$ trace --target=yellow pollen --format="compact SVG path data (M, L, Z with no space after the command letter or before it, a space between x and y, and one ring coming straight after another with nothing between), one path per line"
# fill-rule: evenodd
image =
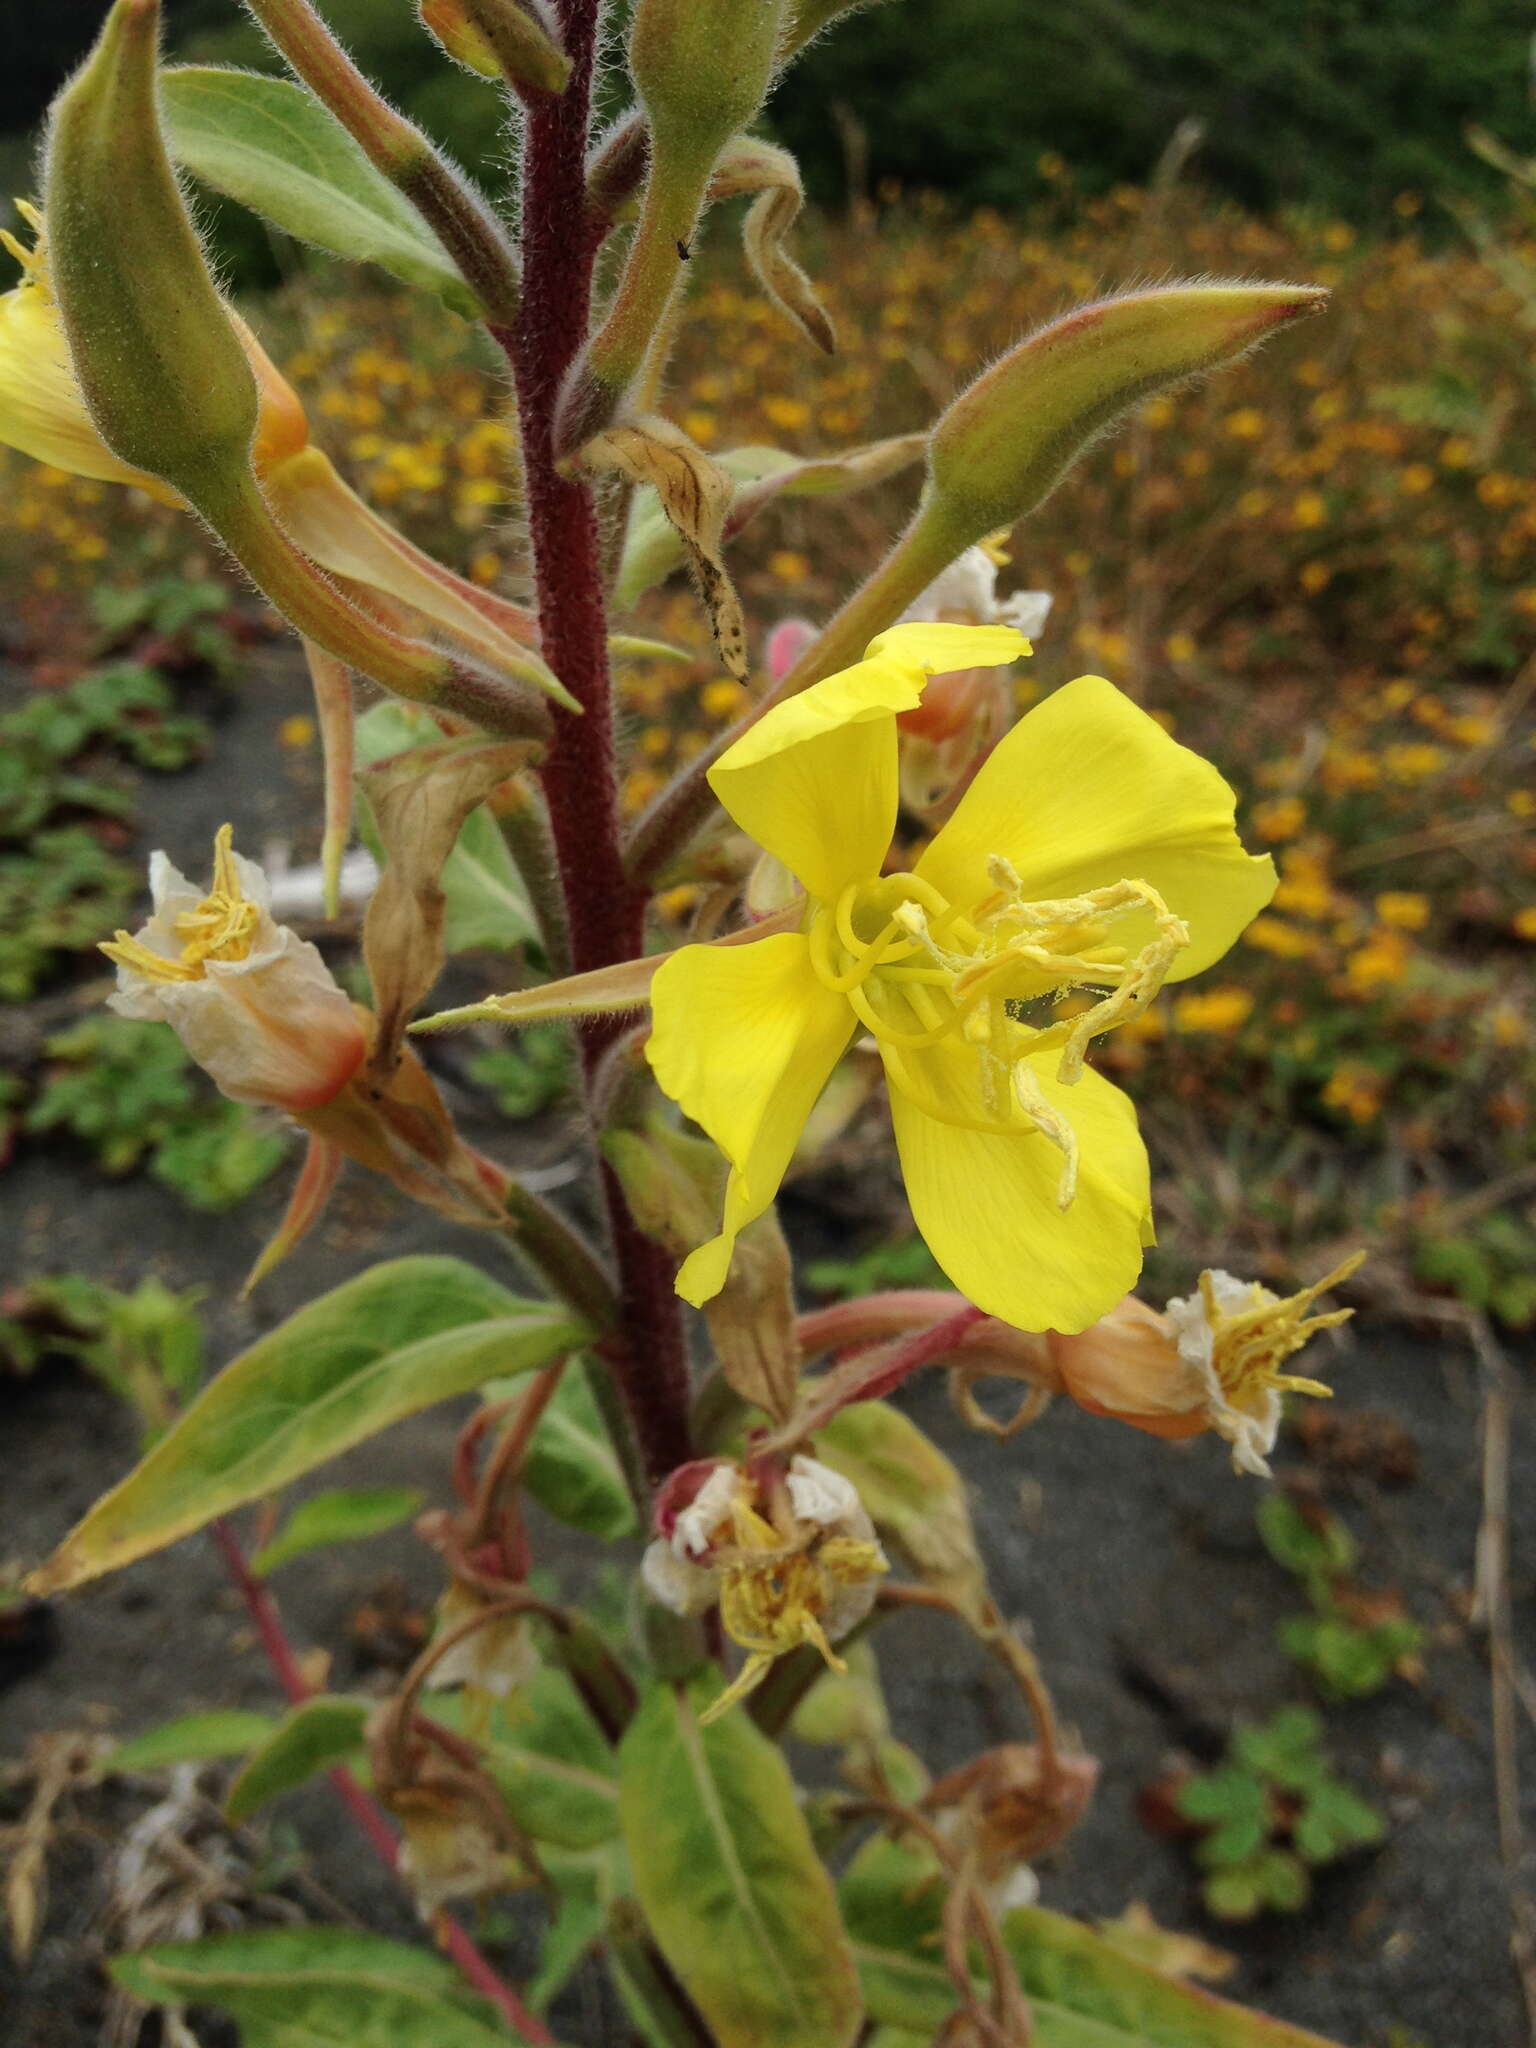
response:
M1251 1305L1235 1312L1222 1311L1217 1305L1211 1272L1200 1274L1199 1288L1213 1335L1213 1369L1225 1395L1235 1406L1265 1388L1329 1398L1334 1389L1316 1380L1283 1373L1278 1369L1319 1331L1342 1324L1354 1314L1349 1307L1310 1317L1305 1313L1320 1296L1352 1275L1364 1261L1364 1251L1352 1255L1315 1284L1283 1300L1266 1299L1262 1287L1253 1286Z
M987 862L992 891L966 918L921 877L910 872L850 885L835 901L817 906L807 931L812 967L825 987L844 996L879 1044L892 1080L913 1102L940 1122L993 1132L1038 1133L1063 1154L1057 1201L1065 1209L1074 1199L1079 1167L1079 1144L1069 1119L1047 1099L1031 1061L1041 1053L1059 1051L1056 1079L1067 1086L1080 1079L1091 1040L1142 1012L1159 991L1178 954L1190 941L1187 927L1145 880L1130 878L1071 898L1031 900L1009 861L996 855ZM981 1116L967 1119L934 1099L910 1056L959 1033L981 1063ZM1078 1015L1037 1026L1025 1015L1030 1004L1081 990L1105 990ZM1150 915L1152 933L1135 953L1110 938L1119 919Z
M235 962L247 959L253 949L261 916L259 906L243 896L232 847L232 826L225 824L216 835L213 873L208 895L192 910L181 913L174 919L173 930L182 943L180 958L166 958L121 929L99 949L111 959L154 981L187 982L204 978L208 961Z

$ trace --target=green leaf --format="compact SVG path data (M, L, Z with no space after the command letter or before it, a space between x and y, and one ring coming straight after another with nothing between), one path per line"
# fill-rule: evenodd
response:
M613 1839L619 1830L619 1794L614 1753L564 1673L545 1666L505 1702L496 1702L485 1722L477 1720L469 1731L485 1749L485 1762L517 1824L536 1840L570 1850L588 1850ZM428 1694L423 1704L430 1716L457 1730L466 1727L466 1708L459 1694Z
M637 1894L656 1942L722 2048L836 2048L855 2039L863 2016L854 1965L830 1878L816 1854L784 1760L744 1713L734 1712L703 1728L697 1714L715 1688L709 1681L693 1694L660 1684L645 1698L620 1747L621 1816Z
M1219 1769L1185 1778L1178 1788L1175 1801L1179 1811L1188 1819L1212 1823L1262 1816L1267 1812L1267 1796L1261 1783L1252 1771L1229 1765Z
M588 1334L565 1310L521 1299L472 1266L449 1257L415 1256L381 1264L313 1301L248 1349L213 1380L128 1478L97 1503L30 1583L38 1594L62 1591L156 1550L244 1503L270 1493L403 1417L499 1375L535 1369Z
M1330 1779L1312 1790L1292 1830L1296 1851L1309 1863L1327 1863L1355 1848L1379 1842L1386 1828L1379 1812L1345 1786Z
M310 1926L255 1931L158 1946L113 1960L113 1979L142 2000L171 2004L193 2003L218 2007L240 2022L242 2048L503 2048L512 2036L500 2016L465 1992L454 1968L431 1953L353 1930Z
M595 1887L587 1891L564 1889L545 1933L537 1970L527 1987L527 2003L536 2011L543 2013L577 1969L588 1951L601 1938L606 1920L606 1908Z
M361 1748L369 1708L361 1701L321 1694L294 1706L247 1762L227 1794L224 1813L231 1824L240 1824L272 1798L300 1786Z
M1353 1568L1357 1547L1348 1528L1339 1517L1322 1508L1308 1516L1291 1496L1277 1488L1261 1498L1255 1514L1259 1533L1270 1554L1283 1567L1307 1583L1343 1576Z
M839 1883L839 1901L856 1960L868 2016L879 2023L916 2030L929 2042L957 2004L955 1990L942 1959L941 1916L945 1882L931 1853L907 1847L878 1835L859 1848Z
M449 954L484 948L506 952L535 933L536 923L527 891L500 829L488 807L482 805L469 815L438 877L445 898L444 945ZM397 703L379 703L362 716L356 727L356 759L359 770L405 750L442 742L442 733L425 713ZM365 801L359 805L359 830L377 858L382 849Z
M271 1734L276 1724L272 1716L243 1710L227 1709L189 1714L124 1740L102 1758L97 1767L98 1775L151 1771L182 1762L198 1762L245 1754Z
M191 66L168 69L161 77L162 112L168 145L175 159L194 175L301 240L348 260L375 262L405 283L429 289L470 318L478 311L474 297L421 217L368 161L357 144L307 89L293 82L220 67Z
M1149 1968L1090 1929L1062 1915L1033 1908L1010 1911L1001 1923L1009 1952L1033 2009L1035 2029L1030 2048L1331 2048L1321 2037L1237 2006ZM943 1883L932 1856L878 1836L860 1849L842 1878L840 1897L872 2022L930 2041L956 2007L955 1991L942 1962Z
M976 1547L965 1483L956 1467L906 1415L885 1401L867 1401L848 1406L817 1432L817 1457L852 1482L879 1533L893 1544L925 1580L974 1612L986 1599L985 1576Z
M1321 1748L1323 1730L1320 1717L1309 1707L1297 1705L1280 1709L1264 1724L1239 1726L1232 1739L1233 1754L1249 1769L1288 1789L1304 1789L1327 1772Z
M1156 1971L1120 1953L1100 1935L1065 1916L1036 1907L1007 1913L1002 1926L1008 1947L1036 2016L1035 2048L1331 2048L1320 2036L1239 2006Z
M610 1541L634 1535L638 1520L621 1464L604 1422L588 1376L596 1368L580 1359L568 1368L538 1425L523 1473L524 1486L541 1505L560 1521Z
M395 1487L372 1489L339 1489L323 1492L296 1506L273 1539L250 1557L250 1569L258 1578L305 1552L345 1541L359 1540L394 1528L417 1511L426 1497L421 1489Z

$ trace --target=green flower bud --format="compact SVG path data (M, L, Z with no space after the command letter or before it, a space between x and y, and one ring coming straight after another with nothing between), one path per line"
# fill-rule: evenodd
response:
M222 473L245 468L258 421L258 390L243 346L209 273L160 136L156 83L159 0L117 0L90 57L55 102L48 139L46 200L53 284L80 384L101 438L118 458L163 480L193 501Z
M677 166L706 177L724 143L759 114L774 72L782 33L784 0L639 0L631 29L630 62L634 86L647 111L656 154L677 159Z
M452 58L481 75L508 82L517 89L555 93L563 91L571 73L571 61L561 47L545 10L534 0L419 0L419 17Z
M1296 317L1321 311L1328 294L1318 286L1215 284L1178 286L1127 294L1078 309L1013 348L954 401L932 431L929 447L930 488L926 514L941 527L951 554L1034 511L1093 442L1145 399L1236 360Z

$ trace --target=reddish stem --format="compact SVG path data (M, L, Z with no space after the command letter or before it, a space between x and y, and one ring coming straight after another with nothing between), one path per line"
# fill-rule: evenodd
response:
M558 474L551 434L560 385L588 332L593 261L599 239L587 223L585 162L599 0L559 0L561 40L573 66L563 93L537 96L526 112L521 197L523 297L516 327L492 329L512 365L520 417L522 466L544 657L582 707L582 716L558 710L543 777L567 910L572 971L579 974L641 955L646 892L629 883L623 864L599 529L590 486ZM624 1346L614 1368L653 1480L688 1459L688 1379L681 1320L668 1256L636 1227L615 1177L604 1168L602 1185L619 1273ZM581 1049L589 1096L602 1054L624 1021L600 1018L582 1032Z
M300 1704L314 1691L305 1678L270 1591L250 1571L239 1540L227 1519L214 1521L211 1531L230 1577L243 1600L275 1676L291 1703ZM502 2013L523 2039L539 2048L555 2048L554 2038L496 1971L461 1926L443 1911L434 1917L434 1934L466 1980ZM398 1865L399 1843L395 1829L348 1768L336 1765L327 1772L329 1781L383 1862L393 1871Z

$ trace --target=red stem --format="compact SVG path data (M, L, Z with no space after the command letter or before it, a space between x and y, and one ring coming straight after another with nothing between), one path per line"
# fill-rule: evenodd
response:
M270 1591L250 1571L238 1538L227 1519L214 1521L211 1531L231 1580L242 1597L272 1669L290 1703L300 1704L314 1691L305 1678ZM490 1964L463 1928L446 1912L438 1912L433 1921L434 1934L467 1981L501 2012L524 2040L540 2048L555 2048L554 2038ZM329 1781L383 1862L393 1871L398 1865L399 1843L395 1828L348 1768L336 1765L327 1772Z
M523 473L544 657L582 707L582 716L558 710L543 778L568 914L572 971L580 973L637 957L643 950L646 893L629 883L623 864L599 529L590 487L556 471L551 430L562 380L587 335L596 236L586 223L585 160L599 0L558 0L562 44L573 64L569 84L560 95L537 95L526 112L521 195L523 294L517 326L492 330L513 366L521 428ZM688 1459L688 1378L681 1320L668 1256L636 1227L615 1177L605 1169L601 1180L619 1273L624 1346L614 1368L653 1480ZM581 1047L589 1098L599 1061L624 1021L602 1018L582 1032Z

